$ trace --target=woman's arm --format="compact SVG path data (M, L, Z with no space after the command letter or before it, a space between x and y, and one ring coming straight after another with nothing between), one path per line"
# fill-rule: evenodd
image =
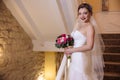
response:
M65 51L66 54L69 54L75 52L80 52L87 51L92 49L94 44L94 32L95 34L94 27L91 25L87 27L87 37L86 35L87 39L86 44L80 47L67 49Z

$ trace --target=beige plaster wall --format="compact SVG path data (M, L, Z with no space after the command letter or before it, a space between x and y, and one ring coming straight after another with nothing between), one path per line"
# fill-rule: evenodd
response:
M113 11L117 12L120 11L120 0L109 0L109 11Z

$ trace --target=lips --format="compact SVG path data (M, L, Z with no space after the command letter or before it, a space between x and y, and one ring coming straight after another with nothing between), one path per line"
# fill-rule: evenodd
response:
M85 20L87 18L81 18L81 20Z

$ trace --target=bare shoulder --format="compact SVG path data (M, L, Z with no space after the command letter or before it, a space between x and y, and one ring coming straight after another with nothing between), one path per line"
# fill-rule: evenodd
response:
M90 36L88 37L93 36L94 36L95 32L94 27L92 24L88 24L87 29L87 36Z
M94 32L94 26L92 24L88 24L87 31L92 32L90 31Z

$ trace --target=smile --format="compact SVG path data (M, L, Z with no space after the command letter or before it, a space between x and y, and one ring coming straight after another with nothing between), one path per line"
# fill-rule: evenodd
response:
M87 18L81 18L81 20L85 20Z

